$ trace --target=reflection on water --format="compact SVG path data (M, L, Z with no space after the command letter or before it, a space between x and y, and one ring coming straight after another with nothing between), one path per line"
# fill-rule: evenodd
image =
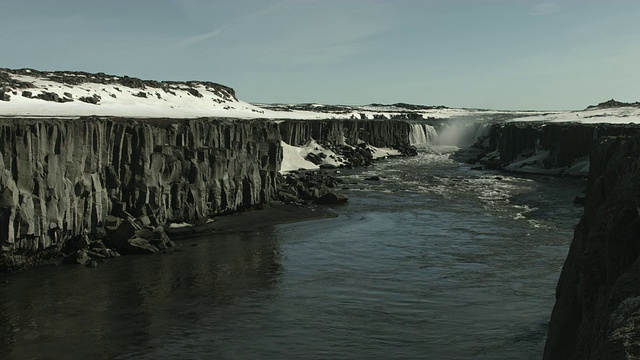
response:
M273 359L292 358L371 359L540 359L547 325L554 298L555 286L580 209L572 206L572 199L585 188L582 181L551 178L513 176L501 173L476 172L447 158L447 149L439 148L416 157L385 162L364 171L342 172L350 183L350 205L335 208L339 218L275 226L257 231L181 241L183 251L175 254L118 258L94 268L67 266L39 269L8 277L9 283L0 284L0 359L48 358L187 359ZM381 175L380 183L362 180L370 175Z
M237 304L245 297L277 285L278 276L282 271L277 241L272 230L242 234L219 235L215 240L204 238L182 241L183 251L169 255L125 257L112 260L95 268L75 266L35 269L26 273L6 277L9 282L0 286L0 336L0 359L24 359L43 356L53 359L76 358L111 358L122 353L134 356L140 352L148 354L167 333L187 337L191 330L201 319L206 318L212 307Z

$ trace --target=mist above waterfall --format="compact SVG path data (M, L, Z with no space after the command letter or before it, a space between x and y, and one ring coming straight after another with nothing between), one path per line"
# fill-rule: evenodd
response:
M414 124L411 129L410 140L412 145L432 145L455 146L462 148L468 147L474 144L480 138L486 137L489 133L491 124L486 122L472 121L450 121L443 124L437 128L428 124Z
M444 124L438 131L437 143L440 145L446 145L457 146L462 148L472 146L479 138L489 135L490 125L489 123L473 122L470 123L466 122L456 121Z

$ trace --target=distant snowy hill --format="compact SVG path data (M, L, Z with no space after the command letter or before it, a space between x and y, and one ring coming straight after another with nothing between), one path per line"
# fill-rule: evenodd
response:
M121 77L102 74L92 74L80 72L43 72L30 69L13 70L0 68L0 101L0 114L15 116L86 116L90 115L109 116L189 118L198 117L238 117L245 118L272 117L278 115L237 99L233 89L216 83L198 81L180 82L162 82L137 79L125 76ZM313 114L299 114L307 118Z
M525 111L521 112L447 108L443 106L428 106L399 103L390 105L374 104L361 106L308 104L252 104L238 99L232 88L212 82L200 81L188 81L184 82L143 80L131 77L68 71L39 71L32 69L12 69L0 68L0 116L53 117L108 116L142 118L186 118L209 117L287 119L442 119L471 116L483 117L502 113L508 118L513 117L517 121L568 121L591 122L640 123L640 103L622 103L611 100L581 111L547 112Z
M589 123L593 124L598 123L627 124L631 123L636 124L640 123L640 102L630 103L618 102L613 99L599 104L590 106L584 110L559 112L544 114L523 118L516 117L510 121L532 121L555 122L570 122Z
M313 104L252 104L239 100L232 88L211 82L197 81L180 82L143 80L126 76L116 76L100 73L94 74L82 72L60 71L49 72L30 69L0 69L0 116L44 116L71 117L96 115L100 116L190 118L201 117L256 118L281 119L325 119L330 118L385 119L440 119L467 115L482 111L404 104L385 105L375 104L364 106L340 106Z

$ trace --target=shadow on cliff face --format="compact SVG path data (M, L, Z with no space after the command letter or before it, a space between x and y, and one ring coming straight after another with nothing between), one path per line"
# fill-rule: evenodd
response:
M276 287L282 270L278 240L270 227L259 230L232 234L216 235L216 241L203 237L183 241L184 250L175 254L140 257L120 257L97 268L75 267L34 269L29 272L11 275L9 282L0 284L0 321L3 325L0 329L0 358L38 358L44 356L55 358L112 358L122 354L134 356L140 351L148 353L171 342L170 333L177 332L180 336L195 331L208 332L207 327L215 325L217 313L224 313L225 308L257 293L263 294Z
M601 138L589 157L592 165L589 175L585 212L575 231L569 254L564 265L557 288L556 301L551 318L544 359L634 359L640 357L640 300L640 245L638 241L640 234L640 136L630 138L624 137Z

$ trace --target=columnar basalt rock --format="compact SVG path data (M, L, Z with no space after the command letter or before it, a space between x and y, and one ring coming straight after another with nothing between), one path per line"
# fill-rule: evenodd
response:
M277 175L282 157L278 125L267 120L235 121L205 119L189 120L143 120L84 118L63 120L0 119L0 236L3 258L20 253L31 253L62 245L68 239L90 233L103 226L107 215L131 214L135 217L148 216L158 223L203 221L211 216L269 203L275 196Z
M580 360L597 359L640 359L640 253L640 136L630 137L607 137L599 140L590 155L591 167L588 179L588 185L584 215L575 229L574 237L556 289L556 303L552 313L544 355L545 359Z
M364 141L380 147L407 144L410 125L400 121L347 121L341 120L276 122L268 120L242 120L198 119L192 120L103 118L89 117L77 119L29 119L7 118L0 120L0 270L18 267L20 262L44 250L66 249L65 244L71 239L73 244L103 241L122 252L143 233L152 233L158 226L172 222L202 222L213 216L265 205L278 198L276 180L282 160L281 133L296 146L311 138L330 144L358 144ZM126 232L119 227L124 223L132 224L135 231ZM121 233L126 233L127 239L114 239Z
M313 139L320 143L328 145L357 145L362 142L378 147L390 147L409 144L409 139L411 124L405 121L393 120L351 120L332 119L328 120L305 121L297 120L284 121L280 125L282 140L291 145L298 146L306 143Z
M568 123L519 122L493 124L490 130L489 148L485 152L499 151L499 156L493 165L499 167L504 166L515 160L524 153L544 150L549 151L549 156L544 160L545 168L561 168L571 165L576 159L588 156L597 138L605 136L634 135L640 133L640 126L631 124L592 124Z

